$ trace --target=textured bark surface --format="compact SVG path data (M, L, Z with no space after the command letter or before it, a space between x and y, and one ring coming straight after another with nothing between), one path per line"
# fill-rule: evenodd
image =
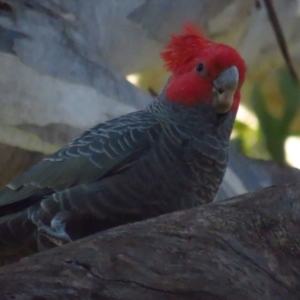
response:
M219 203L206 205L199 208L162 216L158 218L113 229L71 244L29 257L18 263L0 268L0 299L7 299L135 299L206 299L300 299L300 293L300 242L299 238L300 222L300 184L280 187L272 187L258 192L252 193Z

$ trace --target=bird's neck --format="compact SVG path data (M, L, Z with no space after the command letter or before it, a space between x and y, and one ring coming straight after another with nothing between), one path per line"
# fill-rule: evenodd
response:
M185 107L184 105L169 101L163 92L148 108L151 112L163 126L171 127L175 126L179 132L187 136L212 135L225 141L229 140L234 122L235 120L236 112L230 110L226 115L221 116L216 113L212 106L204 102L194 106Z

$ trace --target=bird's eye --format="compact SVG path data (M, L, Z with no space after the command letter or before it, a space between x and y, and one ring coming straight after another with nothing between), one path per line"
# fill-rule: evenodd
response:
M198 65L197 63L196 70L197 72L202 73L204 69L204 64L203 63L199 63Z

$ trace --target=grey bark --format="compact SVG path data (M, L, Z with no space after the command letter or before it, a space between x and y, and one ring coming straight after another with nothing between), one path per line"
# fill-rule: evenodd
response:
M145 221L112 229L61 247L29 257L16 264L6 266L0 269L0 299L7 299L123 299L198 299L291 299L300 299L300 242L299 238L300 222L300 184L279 187L274 187L237 197L223 202L204 205L198 208L174 213Z
M229 161L225 176L215 199L216 202L220 201L239 195L273 185L280 185L290 183L295 183L300 181L300 170L289 166L280 164L269 160L255 159L247 157L237 152L233 149L229 149Z

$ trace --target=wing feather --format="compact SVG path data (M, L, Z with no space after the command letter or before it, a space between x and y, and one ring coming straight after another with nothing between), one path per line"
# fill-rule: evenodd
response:
M138 111L98 125L87 131L80 137L76 139L57 152L41 161L36 165L10 183L7 187L0 191L0 206L1 210L10 205L15 205L15 207L27 205L16 202L28 201L29 205L41 200L42 197L77 185L91 183L101 180L101 178L113 175L130 166L149 150L154 140L158 138L161 128L154 116L149 111Z

